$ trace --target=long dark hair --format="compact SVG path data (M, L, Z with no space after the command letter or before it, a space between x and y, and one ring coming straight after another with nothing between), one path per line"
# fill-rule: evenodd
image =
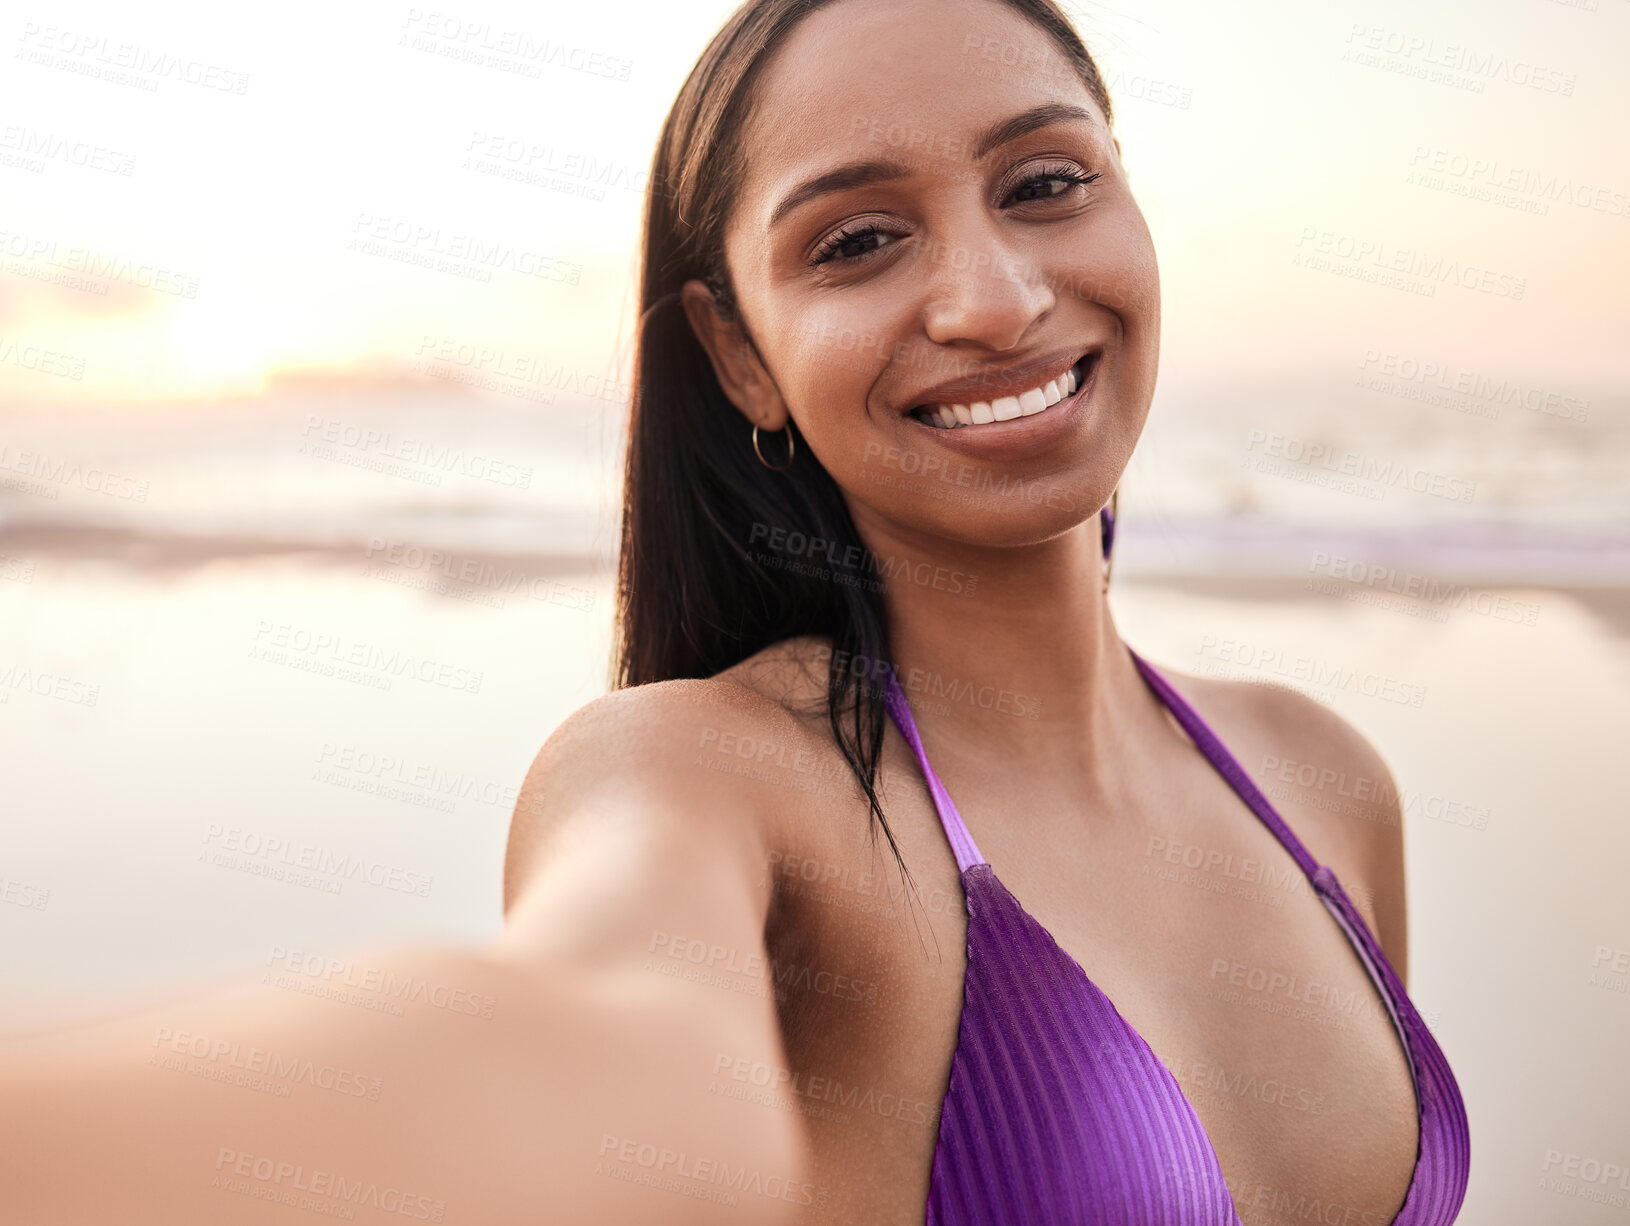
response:
M661 131L650 174L642 250L641 292L626 463L613 684L619 688L672 679L710 677L774 643L799 635L822 635L831 642L826 711L834 738L865 794L871 811L905 873L898 845L879 804L875 783L886 723L884 679L891 659L882 587L839 488L807 446L796 446L796 426L763 442L770 463L783 463L788 445L795 451L787 471L770 470L753 452L747 422L724 393L679 303L679 288L690 279L705 281L726 318L738 321L752 343L737 306L726 265L723 236L745 163L740 138L762 67L802 19L835 0L747 0L714 37L683 85ZM1039 26L1060 49L1108 120L1112 106L1097 67L1063 11L1051 0L1000 0ZM822 567L767 565L751 545L777 529L824 543Z

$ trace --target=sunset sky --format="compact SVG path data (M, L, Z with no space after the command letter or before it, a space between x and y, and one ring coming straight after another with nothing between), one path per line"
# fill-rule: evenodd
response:
M712 0L579 6L488 2L454 10L394 5L285 4L254 33L209 7L64 4L15 9L0 31L7 63L0 91L0 407L78 403L117 407L258 395L281 372L310 372L361 385L393 381L445 345L503 354L499 361L614 375L625 364L642 185L658 127L685 73L732 6ZM1155 0L1073 8L1112 88L1126 163L1161 257L1165 304L1163 386L1354 366L1371 348L1533 377L1620 382L1630 311L1622 274L1630 264L1630 86L1619 59L1630 38L1630 5L1621 0L1296 5ZM1426 298L1291 265L1316 235L1485 269L1522 296L1443 286ZM485 281L408 264L390 234L415 232L519 255ZM568 167L591 157L612 181L595 200L585 179L515 182L465 164L480 149L532 149L507 165ZM1475 198L1506 185L1507 203Z

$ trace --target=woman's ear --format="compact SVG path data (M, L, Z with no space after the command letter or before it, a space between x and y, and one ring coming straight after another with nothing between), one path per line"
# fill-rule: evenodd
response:
M681 290L682 304L693 331L707 353L722 390L748 421L766 431L775 431L785 427L789 414L778 390L740 326L722 315L712 292L701 279L686 281Z

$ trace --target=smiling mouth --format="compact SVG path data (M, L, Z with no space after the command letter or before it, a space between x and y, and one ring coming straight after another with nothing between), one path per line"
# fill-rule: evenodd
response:
M1073 397L1090 378L1100 357L1098 350L1081 357L1062 377L1016 395L962 404L919 405L910 410L909 416L929 427L948 430L965 429L1042 414Z

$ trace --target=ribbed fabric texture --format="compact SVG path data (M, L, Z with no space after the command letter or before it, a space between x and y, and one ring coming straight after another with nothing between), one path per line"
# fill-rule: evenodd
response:
M1077 963L1004 887L981 854L928 759L899 683L889 674L885 694L891 715L917 758L961 871L968 919L964 1004L933 1164L926 1216L929 1226L1241 1226L1210 1139L1175 1078ZM1349 939L1389 1008L1408 1056L1419 1109L1420 1141L1413 1181L1393 1226L1448 1226L1466 1195L1470 1149L1465 1109L1449 1064L1332 870L1317 864L1207 724L1153 668L1132 652L1139 671L1211 763L1286 847Z
M1394 1226L1441 1226L1453 1222L1462 1204L1468 1185L1470 1161L1469 1125L1462 1096L1446 1058L1363 919L1330 868L1321 866L1314 881L1321 897L1365 959L1372 978L1381 988L1382 996L1403 1039L1416 1086L1420 1135L1416 1169L1403 1207L1394 1220Z

